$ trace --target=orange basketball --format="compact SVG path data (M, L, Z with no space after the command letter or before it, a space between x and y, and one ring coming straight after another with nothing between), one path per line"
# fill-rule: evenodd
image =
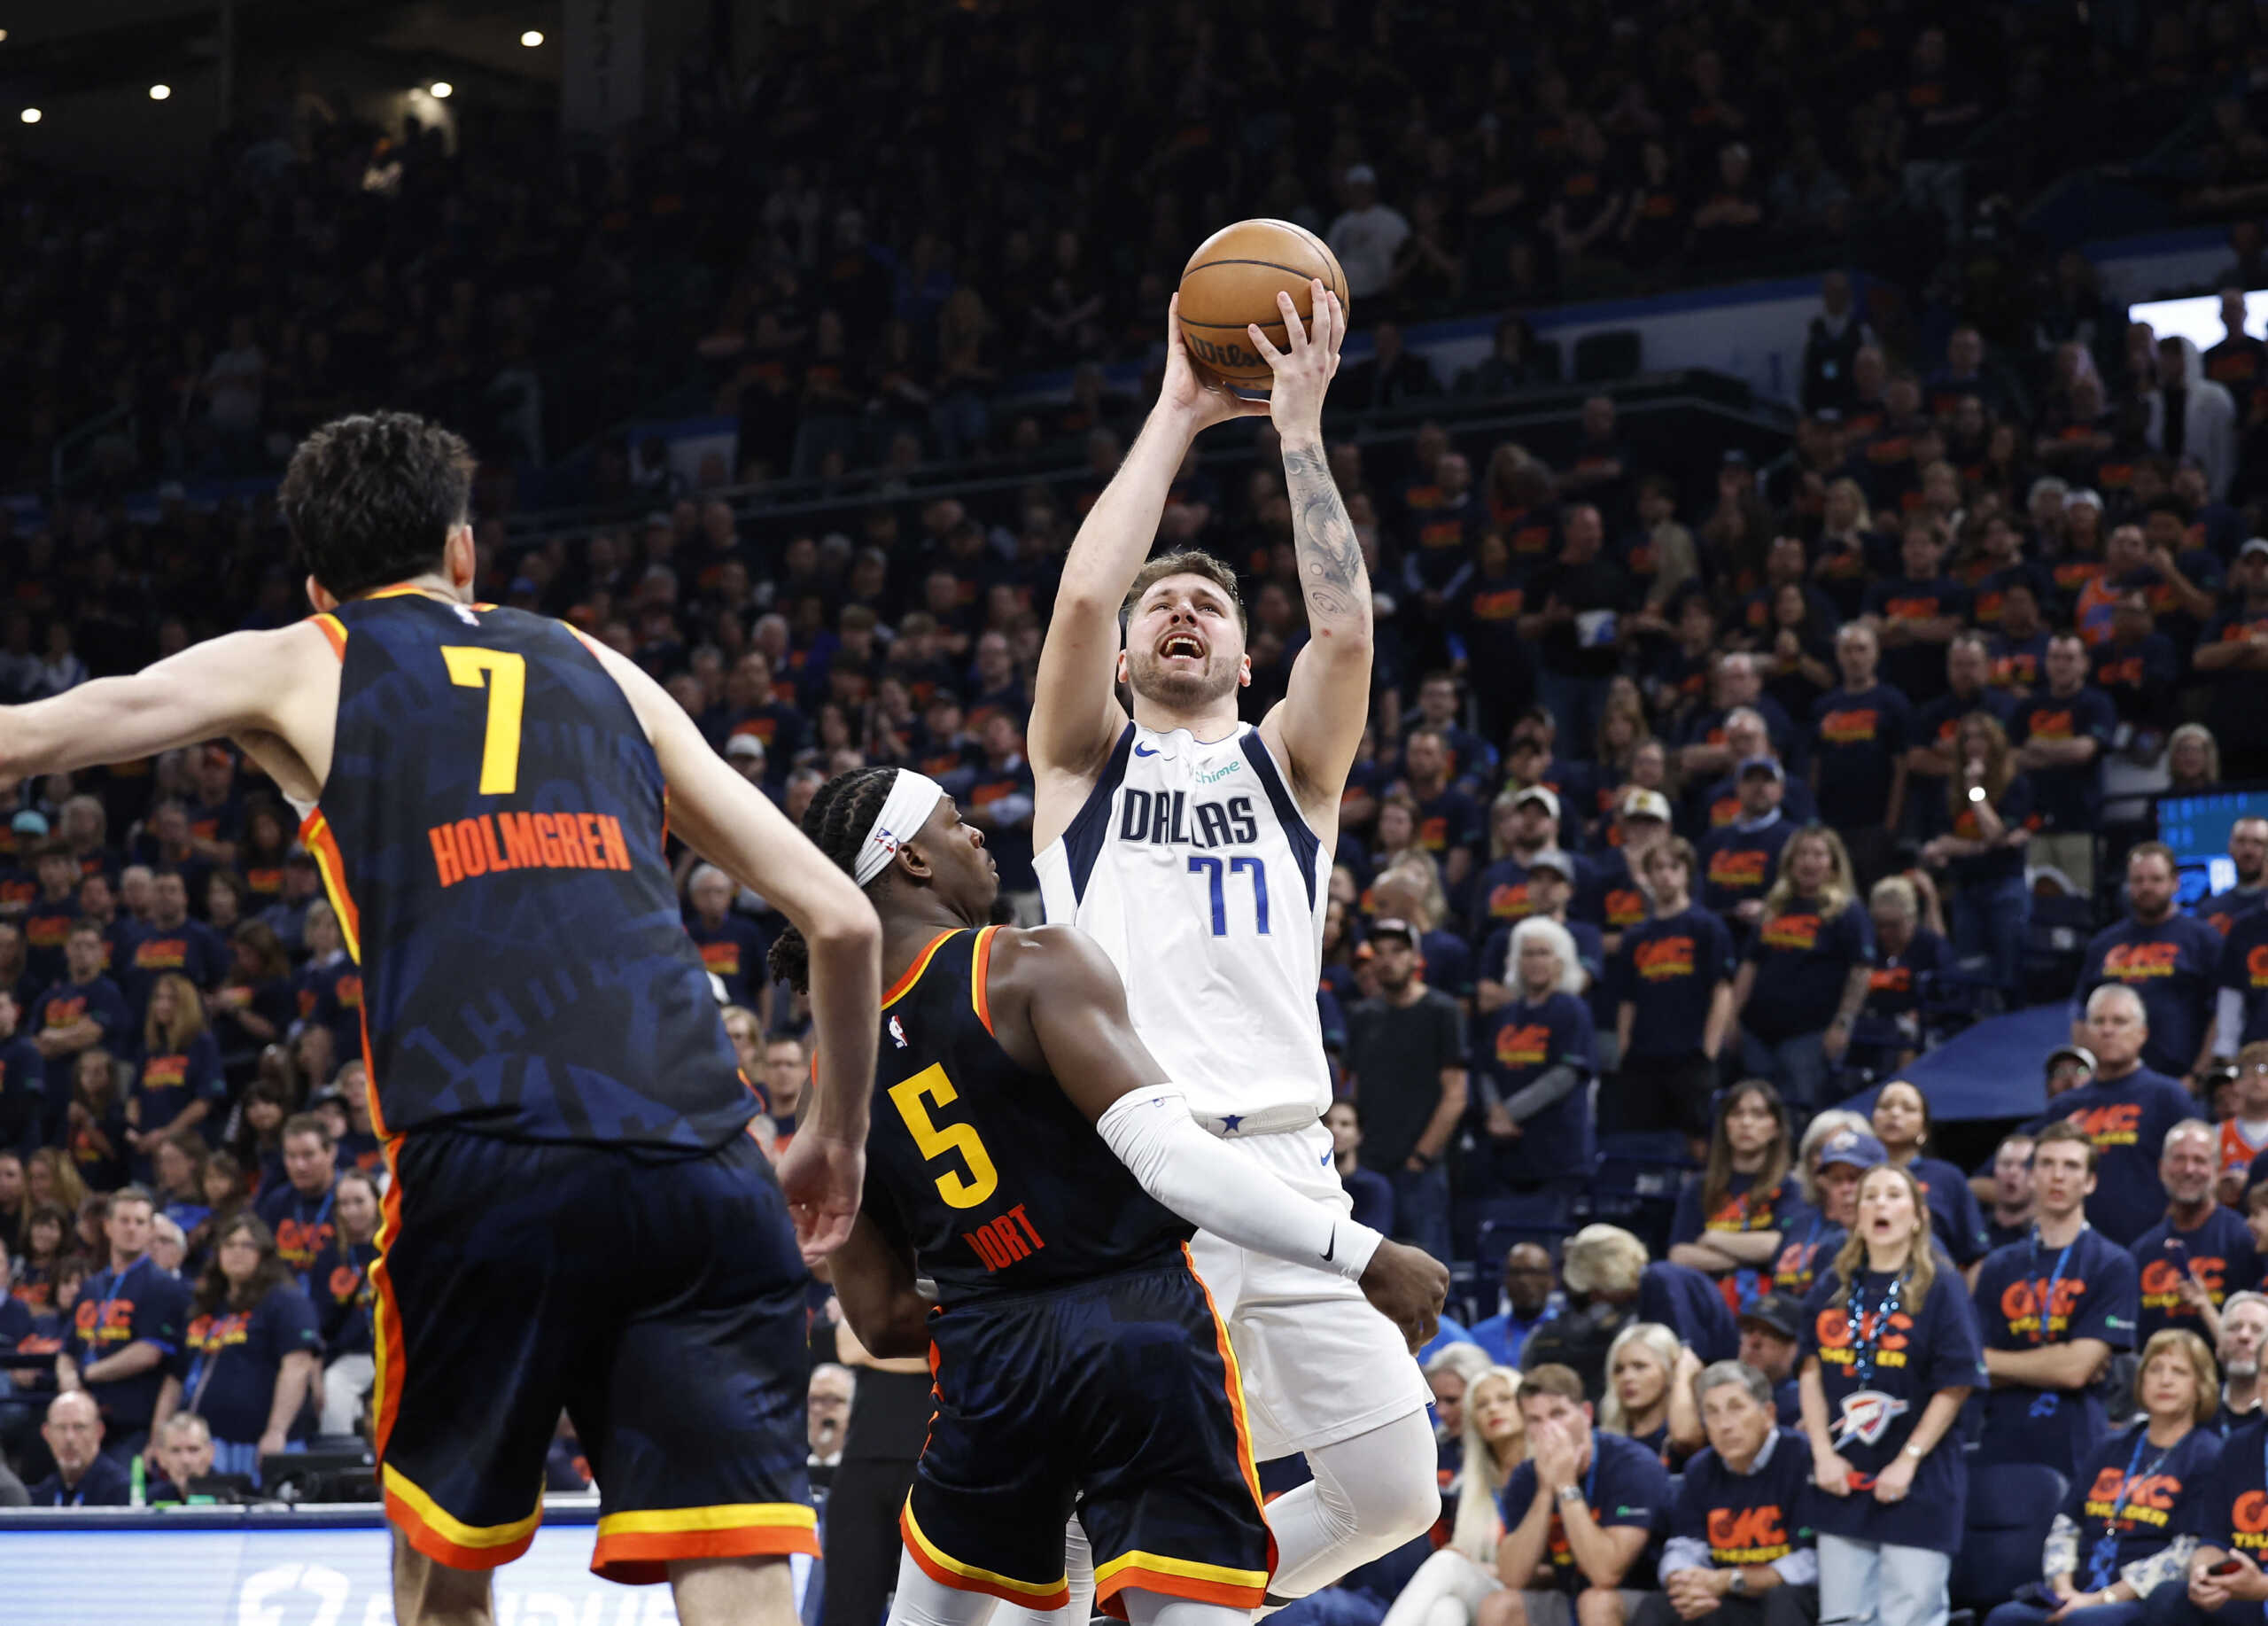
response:
M1185 266L1179 287L1178 317L1184 341L1195 362L1242 390L1267 391L1273 378L1265 359L1254 350L1247 326L1255 323L1278 350L1287 346L1285 327L1277 300L1278 292L1289 292L1301 320L1311 320L1309 280L1317 278L1338 297L1343 310L1349 307L1347 280L1335 255L1319 237L1290 222L1254 218L1225 227L1201 244Z

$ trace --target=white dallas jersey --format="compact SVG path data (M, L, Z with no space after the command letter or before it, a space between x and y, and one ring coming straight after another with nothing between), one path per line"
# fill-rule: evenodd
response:
M1232 1132L1264 1111L1254 1129L1286 1129L1315 1122L1332 1099L1317 1004L1329 867L1257 729L1246 725L1221 742L1201 743L1185 728L1161 734L1129 723L1084 806L1060 836L1034 860L1049 923L1072 923L1097 940L1121 972L1138 1034L1210 1127Z

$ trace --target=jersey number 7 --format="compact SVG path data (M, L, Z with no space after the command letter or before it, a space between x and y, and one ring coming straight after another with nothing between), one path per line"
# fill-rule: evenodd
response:
M478 790L479 795L509 795L517 790L525 682L525 660L521 654L470 646L441 646L439 652L446 662L453 685L488 690L488 706Z
M998 1184L996 1168L975 1128L966 1123L938 1125L931 1118L923 1101L926 1096L942 1109L958 1100L958 1093L940 1065L934 1064L889 1089L889 1093L925 1160L931 1161L957 1151L968 1167L968 1178L951 1170L935 1179L939 1194L947 1204L957 1209L975 1208L993 1195Z

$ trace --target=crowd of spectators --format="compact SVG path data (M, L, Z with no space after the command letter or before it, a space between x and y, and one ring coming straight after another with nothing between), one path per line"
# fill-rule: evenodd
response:
M2209 104L2161 178L2164 209L2224 219L2256 206L2264 142L2250 82L2268 49L2255 13L2236 5L2042 7L1997 0L1938 20L1883 0L1821 6L1349 6L1322 0L1122 9L1076 32L1050 27L1037 0L948 9L888 4L772 27L742 81L715 48L691 53L642 131L593 144L485 107L472 86L450 104L457 131L373 128L307 73L278 69L192 187L113 186L11 163L0 246L1 483L44 483L58 444L103 413L120 414L89 453L99 482L272 470L299 436L345 403L379 399L447 419L501 463L555 462L604 428L664 401L737 416L742 462L725 479L870 468L1071 442L1093 428L1094 400L1040 416L993 410L1002 383L1029 370L1146 357L1165 293L1209 229L1244 215L1286 217L1328 237L1346 266L1358 320L1419 318L1830 263L1865 265L1915 303L1981 214L2001 222L2060 171L2056 137L2099 108L2131 130L2127 159ZM1995 338L2011 342L2058 287L2023 277L1978 307ZM1418 373L1382 391L1449 388Z

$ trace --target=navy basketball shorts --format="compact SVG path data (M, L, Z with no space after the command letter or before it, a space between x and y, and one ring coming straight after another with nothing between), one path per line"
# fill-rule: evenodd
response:
M573 1424L602 1498L593 1570L620 1583L662 1582L672 1560L818 1553L815 1516L805 1490L805 1272L776 1181L759 1149L745 1135L711 1153L680 1158L588 1147L515 1143L448 1130L397 1137L386 1148L392 1174L374 1272L377 1331L376 1440L388 1515L415 1549L452 1568L493 1568L524 1552L540 1520L544 1461L563 1409Z
M909 1554L933 1581L1043 1611L1068 1601L1063 1529L1075 1504L1093 1550L1098 1603L1107 1614L1125 1618L1121 1593L1131 1588L1247 1609L1262 1604L1276 1559L1253 1464L1238 1369L1227 1334L1184 1251L1166 1265L1127 1271L1091 1283L949 1307L931 1319L936 1412L900 1524Z

